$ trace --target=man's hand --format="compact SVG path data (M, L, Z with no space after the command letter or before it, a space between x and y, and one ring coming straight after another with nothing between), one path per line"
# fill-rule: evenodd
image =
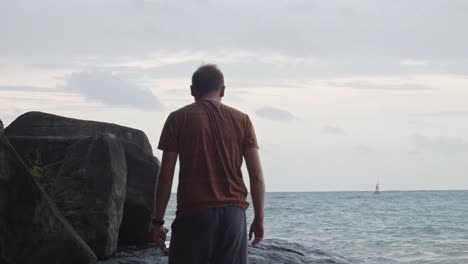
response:
M175 166L177 160L178 152L170 152L164 151L162 158L160 171L158 179L155 190L154 211L154 219L158 219L160 220L164 219L165 211L170 197ZM153 228L153 240L156 246L164 250L165 248L166 233L162 225L161 226L155 225Z
M253 223L251 225L249 233L249 242L252 238L252 234L256 235L255 236L253 241L252 242L252 246L254 246L255 247L258 243L262 241L264 236L264 227L263 220L260 220L254 219Z
M163 227L164 226L155 226L153 229L153 240L156 245L156 247L160 248L164 250L166 248L165 243L166 237L166 233Z
M254 210L254 220L250 228L249 235L249 240L253 239L252 238L252 234L256 235L251 245L255 246L263 239L264 235L264 224L263 226L264 212L265 186L264 181L260 160L257 148L250 148L245 150L243 154L245 159L250 179L250 183L252 199Z

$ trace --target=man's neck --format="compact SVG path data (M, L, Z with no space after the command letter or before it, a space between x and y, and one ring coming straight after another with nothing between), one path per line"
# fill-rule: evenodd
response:
M196 97L195 99L196 103L198 101L206 100L216 102L221 102L221 97L218 95L207 95L200 97Z

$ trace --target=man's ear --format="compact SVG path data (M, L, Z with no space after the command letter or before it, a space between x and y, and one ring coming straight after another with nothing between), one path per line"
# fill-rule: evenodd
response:
M191 92L191 95L195 97L196 96L196 92L191 84L190 88Z
M219 92L220 97L223 97L225 93L225 86L222 86L220 90L220 94Z

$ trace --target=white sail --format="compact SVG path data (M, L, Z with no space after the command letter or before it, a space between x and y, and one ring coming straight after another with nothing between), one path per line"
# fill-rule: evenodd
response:
M379 186L379 182L377 182L376 187L374 193L375 194L380 194L381 192Z

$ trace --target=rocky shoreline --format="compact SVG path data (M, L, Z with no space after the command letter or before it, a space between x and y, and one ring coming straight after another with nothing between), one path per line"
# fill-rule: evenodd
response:
M316 248L308 248L299 244L277 239L265 239L262 243L255 247L249 247L249 264L256 264L289 263L296 264L353 264L348 260L335 254ZM164 264L168 263L167 254L160 249L156 249L152 246L144 248L128 248L118 252L115 256L107 260L98 261L98 264Z
M150 223L153 207L154 188L160 165L159 160L154 156L147 136L140 130L107 123L74 119L40 112L29 112L20 116L6 128L0 123L0 264L28 264L32 263L63 264L108 264L167 263L167 254L151 246ZM257 247L249 249L249 261L254 264L273 263L326 263L349 264L349 260L317 248L308 248L296 243L267 239Z

